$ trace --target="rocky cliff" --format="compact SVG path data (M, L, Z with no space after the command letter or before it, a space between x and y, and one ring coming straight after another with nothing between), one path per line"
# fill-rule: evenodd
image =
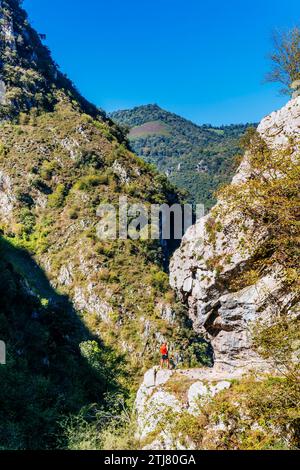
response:
M268 230L263 223L263 216L254 223L253 219L232 208L225 200L220 199L213 211L188 230L183 239L181 246L174 255L170 265L170 283L182 300L187 303L190 317L193 321L195 330L209 338L214 349L215 365L217 369L230 371L236 369L268 368L268 364L264 362L252 348L251 335L251 325L259 320L274 316L274 305L293 304L291 292L282 291L282 270L279 262L270 264L253 282L240 289L233 286L235 280L243 277L254 263L259 247L263 246L269 235ZM295 163L295 172L299 161L299 156L297 143L300 137L300 101L299 97L288 102L286 106L263 119L257 130L259 137L272 153L290 151L289 159ZM246 154L232 182L232 188L244 185L246 202L247 181L258 180L257 169L253 168L250 162L253 157L250 149ZM266 181L283 176L275 169L271 167L271 161L264 175ZM252 242L245 245L245 227L253 227Z
M263 119L257 130L249 134L246 153L231 184L220 192L218 203L211 212L188 230L170 262L170 284L186 304L196 332L210 341L214 351L214 364L212 368L166 371L153 369L146 374L137 396L138 436L146 449L248 449L289 448L297 441L298 427L295 420L299 403L299 278L299 177L300 97L290 101L280 110Z
M160 370L153 368L147 372L137 394L135 405L137 416L137 432L136 436L142 448L154 450L195 449L195 444L190 434L191 429L186 430L185 434L176 429L176 423L185 418L191 421L198 418L201 413L201 407L207 404L223 390L231 388L231 380L235 378L234 373L229 380L226 374L218 373L209 368L197 369L173 370ZM219 427L211 425L212 430Z

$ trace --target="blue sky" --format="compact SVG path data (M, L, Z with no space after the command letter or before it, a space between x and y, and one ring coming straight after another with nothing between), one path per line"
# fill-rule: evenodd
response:
M60 67L75 83L80 91L90 100L107 111L126 108L149 103L157 103L162 107L199 123L224 124L259 120L265 115L281 106L287 99L278 94L278 86L271 84L263 84L263 78L268 69L267 54L271 47L271 34L274 29L288 29L300 23L300 0L213 0L117 0L23 0L33 26L40 32L47 34L47 44Z

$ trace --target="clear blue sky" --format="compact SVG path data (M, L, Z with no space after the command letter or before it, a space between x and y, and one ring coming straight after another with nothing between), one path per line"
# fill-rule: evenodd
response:
M168 110L175 112L196 122L217 124L237 122L256 121L283 104L287 98L278 95L278 86L261 83L268 68L267 54L271 46L271 30L289 28L300 23L300 0L131 0L24 0L24 4L33 25L38 31L47 34L47 44L50 48L56 61L75 83L81 92L90 100L107 111L126 108L149 103L156 103Z

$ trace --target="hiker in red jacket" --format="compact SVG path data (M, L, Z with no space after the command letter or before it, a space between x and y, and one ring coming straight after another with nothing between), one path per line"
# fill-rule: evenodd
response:
M170 368L170 364L169 357L168 348L166 343L163 343L160 348L161 357L161 361L160 364L162 369L165 363L166 364L167 364L168 369Z

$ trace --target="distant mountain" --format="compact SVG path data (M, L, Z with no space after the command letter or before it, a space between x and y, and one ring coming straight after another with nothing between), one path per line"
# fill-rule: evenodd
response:
M235 171L237 163L235 157L240 154L239 140L251 123L215 127L208 124L199 126L177 115L164 110L157 105L150 104L127 110L114 112L109 116L118 124L127 128L128 134L132 149L147 162L155 164L161 172L165 173L178 187L188 191L189 202L204 203L206 208L210 208L215 202L213 194L221 184L229 182Z

